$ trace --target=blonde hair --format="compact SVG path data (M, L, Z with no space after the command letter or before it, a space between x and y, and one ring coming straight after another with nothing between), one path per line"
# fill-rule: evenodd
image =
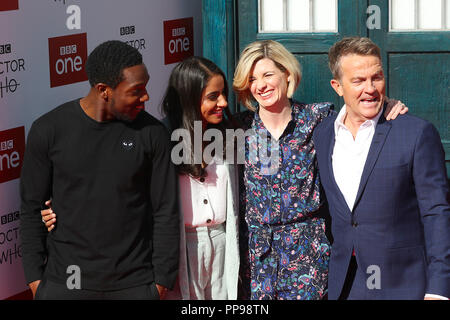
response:
M233 82L233 88L236 93L239 102L246 106L250 110L255 111L253 104L254 99L249 89L250 85L249 79L251 75L251 71L256 62L264 58L268 58L272 60L279 69L284 72L286 71L290 76L290 80L288 84L287 97L291 98L300 83L302 76L300 64L293 54L288 51L282 44L272 40L264 40L251 43L243 50L235 70Z

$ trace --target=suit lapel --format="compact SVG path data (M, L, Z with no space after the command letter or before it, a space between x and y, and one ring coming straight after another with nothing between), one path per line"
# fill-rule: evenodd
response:
M381 115L376 128L369 151L362 174L358 191L355 201L354 207L355 209L361 197L367 183L369 177L378 159L380 153L383 147L389 132L391 128L391 124L384 118L384 109L382 115Z
M334 121L330 121L331 125L327 128L327 132L325 132L324 139L328 144L326 147L327 165L330 178L332 184L336 191L336 195L339 199L339 202L342 203L343 207L350 212L350 210L341 191L336 182L333 169L332 162L332 157L334 149L335 144L335 140Z

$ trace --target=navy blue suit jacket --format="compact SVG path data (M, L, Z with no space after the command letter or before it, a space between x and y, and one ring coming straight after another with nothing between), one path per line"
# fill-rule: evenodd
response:
M336 114L325 119L315 130L313 137L317 154L320 176L330 208L332 231L334 241L331 252L328 289L329 299L337 299L341 293L353 248L356 254L359 272L364 272L367 280L373 273L371 266L379 266L380 288L371 289L361 282L359 287L364 287L362 299L424 299L425 292L450 297L450 243L449 238L450 222L449 189L444 160L444 153L438 132L431 123L410 115L401 115L395 120L387 122L382 114L377 125L362 175L354 207L352 212L348 207L334 177L331 158L335 141L334 123Z

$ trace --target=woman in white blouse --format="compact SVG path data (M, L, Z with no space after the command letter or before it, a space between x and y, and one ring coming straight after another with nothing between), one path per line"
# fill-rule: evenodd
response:
M208 142L203 139L205 132L221 135L225 142L225 130L231 119L231 114L227 108L228 87L223 71L210 60L199 57L190 57L179 64L173 69L166 94L161 108L166 116L164 121L172 133L172 140L175 144L172 153L172 160L175 164L179 175L180 205L182 225L181 230L179 276L176 288L165 297L169 299L177 299L214 300L237 299L237 294L239 263L238 234L238 200L237 170L225 153L225 148L215 149L215 153L207 152ZM226 120L224 114L228 115Z

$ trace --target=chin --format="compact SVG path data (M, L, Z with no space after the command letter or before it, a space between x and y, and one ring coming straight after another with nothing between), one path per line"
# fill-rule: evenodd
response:
M215 116L211 116L208 120L208 123L214 124L218 124L222 122L223 118L223 116L219 116L213 115Z
M375 111L373 112L368 113L364 114L362 114L365 119L371 119L375 118L378 114L380 110L379 108L375 113Z
M370 119L376 117L382 108L383 106L380 104L379 106L370 108L365 108L365 110L361 110L361 115L362 115L366 118Z
M134 115L134 114L132 115L121 115L120 119L119 117L118 119L125 122L130 123L132 122L137 118L138 114Z
M221 123L222 121L222 119L216 119L211 121L208 123L216 125Z

